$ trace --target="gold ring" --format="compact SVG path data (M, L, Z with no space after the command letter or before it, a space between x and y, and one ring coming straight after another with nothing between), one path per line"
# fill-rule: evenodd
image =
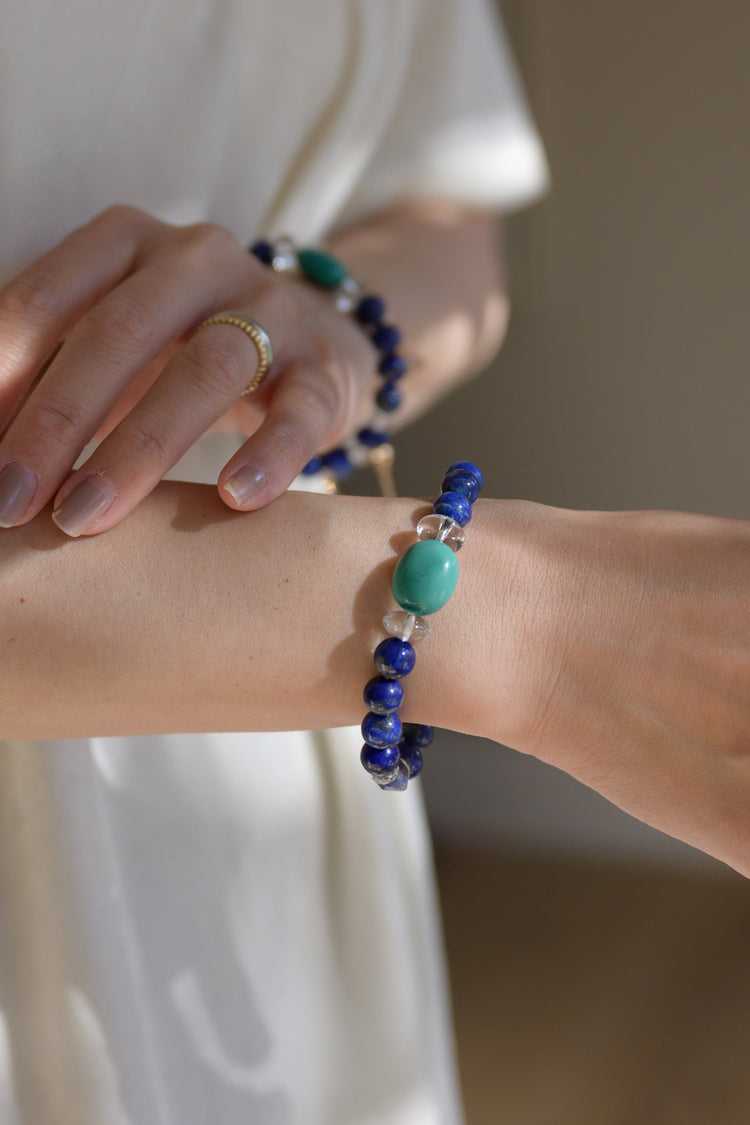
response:
M215 314L204 321L198 326L198 330L216 324L226 324L240 328L253 342L257 351L258 365L255 375L249 384L241 391L241 395L249 395L257 389L265 378L273 362L273 351L270 339L263 327L245 313L233 311L228 311Z

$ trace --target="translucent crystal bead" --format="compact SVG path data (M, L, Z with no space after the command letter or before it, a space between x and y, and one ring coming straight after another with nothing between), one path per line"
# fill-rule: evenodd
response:
M294 244L290 239L282 237L277 242L274 247L272 263L272 267L275 272L288 272L297 269L297 253Z
M400 610L394 610L385 615L382 622L384 628L389 635L397 637L405 641L409 641L413 644L429 636L431 629L430 625L423 617Z
M417 524L417 535L420 540L429 539L435 539L447 543L457 553L465 543L465 532L461 525L448 516L436 513L432 513L423 517Z
M334 303L339 312L346 313L352 312L358 304L360 300L362 292L362 287L359 281L352 277L347 276L342 282L336 292L334 298Z
M347 451L349 459L353 466L358 467L364 466L369 463L370 448L359 443L347 445Z

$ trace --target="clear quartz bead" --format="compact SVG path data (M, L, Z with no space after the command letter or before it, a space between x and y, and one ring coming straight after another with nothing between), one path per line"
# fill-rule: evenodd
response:
M447 543L457 553L465 543L465 533L463 527L454 520L447 516L435 513L431 513L423 517L417 524L417 535L420 540L433 539Z
M349 458L352 464L357 467L362 467L368 463L370 450L357 443L352 443L346 447Z
M394 610L385 615L383 619L383 626L387 633L405 641L409 641L413 644L428 637L431 631L431 627L423 617L409 613L403 610Z
M352 277L346 277L337 290L334 299L335 306L341 313L349 313L355 308L361 298L362 290L362 285L358 280Z
M297 269L297 256L295 246L291 239L284 237L280 237L274 247L274 252L272 262L272 267L275 272L289 272Z

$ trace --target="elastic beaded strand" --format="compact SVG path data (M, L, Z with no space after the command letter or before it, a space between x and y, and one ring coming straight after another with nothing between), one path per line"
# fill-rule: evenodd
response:
M301 469L304 476L314 476L323 473L335 481L346 478L355 468L373 458L372 451L391 442L392 434L384 427L385 415L390 415L401 406L402 396L397 384L408 370L408 360L396 351L401 341L401 333L397 327L384 321L387 311L385 301L378 294L364 293L362 284L349 275L344 264L326 251L316 247L295 248L291 240L284 238L275 244L265 239L257 240L248 249L262 263L277 272L298 272L314 285L332 292L336 306L343 313L350 313L368 335L377 354L375 369L382 378L382 384L375 393L375 409L367 425L358 431L346 444L315 456Z
M365 744L359 757L364 769L383 790L405 791L409 780L422 772L423 750L433 741L433 727L423 724L401 723L398 713L404 694L401 681L415 668L415 654L412 642L429 635L429 627L422 616L435 612L448 601L455 588L457 576L457 553L464 541L463 525L471 520L471 505L478 497L483 481L481 472L471 462L458 462L450 466L443 478L443 491L433 506L433 514L421 518L417 525L417 542L409 547L397 562L392 582L393 594L401 609L387 613L382 621L389 635L376 646L373 658L378 674L366 684L363 696L369 709L361 728Z

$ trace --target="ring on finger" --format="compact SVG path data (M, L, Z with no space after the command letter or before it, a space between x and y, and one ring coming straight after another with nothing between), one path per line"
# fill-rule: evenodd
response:
M225 311L213 315L204 321L198 326L198 330L217 324L227 324L241 329L252 341L256 349L258 361L258 366L252 380L240 393L244 396L251 394L259 387L267 375L273 361L273 348L268 334L260 324L245 313L234 311Z

